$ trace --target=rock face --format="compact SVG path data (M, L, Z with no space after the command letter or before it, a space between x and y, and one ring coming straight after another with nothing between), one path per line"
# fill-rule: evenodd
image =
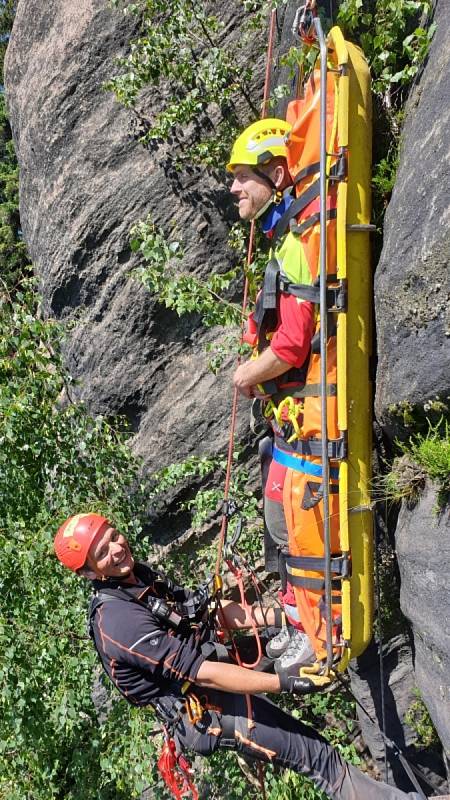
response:
M396 545L401 577L401 607L411 624L414 637L414 666L417 685L426 704L447 754L450 759L450 633L448 623L450 616L450 596L448 586L448 565L450 561L450 538L449 507L437 513L437 490L432 484L428 484L418 504L410 509L404 504L399 516L396 532Z
M449 271L450 255L450 163L448 137L450 122L450 56L448 26L450 0L438 0L435 13L437 27L425 69L410 99L402 137L400 165L392 198L385 217L383 248L375 279L378 361L376 399L377 419L385 426L391 422L390 407L402 402L422 405L437 396L448 397L450 393L449 301L450 293Z
M450 186L450 163L447 131L450 119L450 93L448 31L449 0L438 0L435 11L436 31L425 68L410 98L403 132L397 181L385 219L383 249L375 278L378 359L376 401L377 419L391 440L399 430L398 422L392 414L393 406L403 402L425 408L438 397L447 403L450 392L449 302L450 222L449 192ZM443 621L449 617L447 562L449 539L448 516L435 517L433 510L436 494L429 486L418 507L411 511L403 505L398 521L395 537L401 580L400 607L412 626L415 681L424 698L444 746L448 751L450 738L449 693L450 641Z
M24 236L42 288L46 313L60 318L77 320L67 339L66 355L70 371L79 382L76 393L94 413L125 413L136 433L135 448L152 470L195 453L215 452L226 446L231 399L230 368L217 378L208 370L205 343L218 337L217 331L204 331L194 314L181 319L160 305L129 274L134 265L129 246L129 230L133 223L150 215L155 223L168 231L175 227L187 254L182 268L200 275L229 268L232 256L227 244L230 223L236 215L223 182L198 171L188 176L166 175L162 158L145 150L129 133L131 117L102 86L116 71L115 59L125 53L137 23L113 9L108 0L48 0L20 0L6 60L7 99L20 167L20 206ZM243 12L230 3L226 10L220 7L229 40L239 28ZM247 409L243 411L241 432L247 429Z
M400 633L385 643L382 650L383 660L385 732L386 736L397 744L410 761L417 767L437 786L443 790L447 789L446 776L439 752L431 751L416 745L417 735L406 723L405 718L417 700L414 667L414 653L408 633ZM383 727L383 716L378 647L373 642L362 656L349 668L352 689L359 701L377 724L373 725L366 714L357 708L358 716L363 736L378 767L381 779L385 780L384 743L379 729ZM388 747L386 753L388 782L408 792L414 789L397 755Z

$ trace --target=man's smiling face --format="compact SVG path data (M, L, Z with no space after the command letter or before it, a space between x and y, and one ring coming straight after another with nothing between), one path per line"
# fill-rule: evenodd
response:
M269 200L272 197L273 191L264 179L255 174L249 165L237 165L233 170L233 175L234 179L230 191L238 200L239 215L242 220L252 220Z
M87 565L98 575L107 577L124 578L128 577L132 571L134 566L134 559L131 553L126 537L107 523L98 533L89 549L87 560Z

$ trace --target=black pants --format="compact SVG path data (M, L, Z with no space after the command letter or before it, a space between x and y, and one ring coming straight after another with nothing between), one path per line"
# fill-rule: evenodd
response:
M245 696L210 690L198 689L198 695L207 707L199 723L192 724L187 714L183 714L176 727L175 736L179 749L207 756L221 746L224 735L230 736L229 726L230 716L234 733L234 749L255 760L270 762L312 778L316 785L330 797L336 800L399 800L403 798L419 798L417 794L406 794L395 788L373 780L351 765L347 764L330 744L312 728L302 723L280 709L263 695Z

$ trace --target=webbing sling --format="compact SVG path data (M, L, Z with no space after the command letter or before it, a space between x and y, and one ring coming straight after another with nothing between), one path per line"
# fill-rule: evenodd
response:
M292 558L286 558L286 568L289 579L289 583L294 587L312 591L323 591L325 582L323 577L312 577L303 575L299 575L294 572L295 567L291 563ZM332 599L334 604L341 604L341 577L332 578L331 587L333 592ZM319 569L315 569L311 566L305 567L304 569L320 572L324 572L324 565Z
M297 393L301 392L305 385L306 373L307 371L305 366L299 368L293 367L292 369L280 376L284 384L287 384L285 388L279 390L279 383L275 380L267 380L258 384L263 387L264 393L271 396L274 403L278 405L282 399L289 397L295 397L306 396Z
M288 444L282 437L276 434L275 437L275 446L287 453L305 456L321 457L322 451L322 443L320 438L308 439L298 439ZM347 443L345 435L338 439L332 440L328 440L328 457L332 460L341 460L347 457ZM298 397L302 397L301 392L297 394L292 393L291 396Z
M288 397L300 398L313 397L320 397L320 384L316 383L317 384L305 384L301 386L288 387L278 390L272 399L275 404L279 404L284 399ZM327 390L326 392L328 397L335 397L337 394L337 388L336 384L327 384Z
M320 301L320 290L319 285L297 284L290 282L281 272L279 263L276 257L272 257L266 268L262 291L257 301L254 317L254 321L258 327L259 351L264 348L264 344L261 340L265 333L265 329L269 324L264 325L267 311L277 312L277 298L280 291L318 305ZM338 312L345 311L347 307L347 286L345 281L341 280L338 286L327 286L326 297L328 310ZM327 280L331 282L338 280L336 275L328 275Z
M317 281L315 285L301 284L296 284L286 280L280 272L279 285L279 290L307 301L317 304L320 302L320 290ZM339 286L327 286L326 293L327 307L329 311L345 311L347 303L347 287L345 281L339 281ZM336 276L327 276L328 281L336 280Z
M305 485L303 497L301 504L301 508L304 510L310 510L316 506L323 499L324 489L323 481L320 483L311 481L307 481ZM329 484L329 490L331 494L339 494L339 487L336 485Z
M314 174L318 172L320 168L320 162L315 162L303 168L295 177L293 185L295 186L302 180L310 175Z
M280 266L276 257L272 257L268 263L265 271L262 291L257 300L254 315L254 320L259 329L264 319L266 310L276 310L277 304L277 298L279 289L278 284L278 279L280 272Z
M293 221L291 222L290 227L291 232L296 235L301 236L306 230L320 222L320 212L317 212L306 219L300 224L298 224ZM325 216L326 221L329 221L333 219L337 218L337 209L328 209Z
M308 461L306 459L296 457L285 452L274 446L273 451L273 460L283 466L285 466L296 471L321 478L323 473L322 466ZM330 478L338 480L339 476L339 470L336 468L330 468Z
M317 179L308 189L295 200L291 204L281 217L275 228L272 240L273 245L283 236L287 229L291 220L301 213L319 194L320 190L319 182Z
M313 556L288 556L287 561L291 569L299 569L315 571L323 571L325 566L325 560L323 557ZM339 556L331 557L331 571L334 575L338 575L345 578L350 576L350 560L348 555Z

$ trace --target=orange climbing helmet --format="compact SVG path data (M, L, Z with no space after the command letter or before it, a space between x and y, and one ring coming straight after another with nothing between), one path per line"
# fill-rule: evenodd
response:
M94 513L85 513L69 517L59 528L54 540L54 547L56 555L61 563L73 571L76 571L85 565L89 549L96 536L103 526L112 524L104 516Z

